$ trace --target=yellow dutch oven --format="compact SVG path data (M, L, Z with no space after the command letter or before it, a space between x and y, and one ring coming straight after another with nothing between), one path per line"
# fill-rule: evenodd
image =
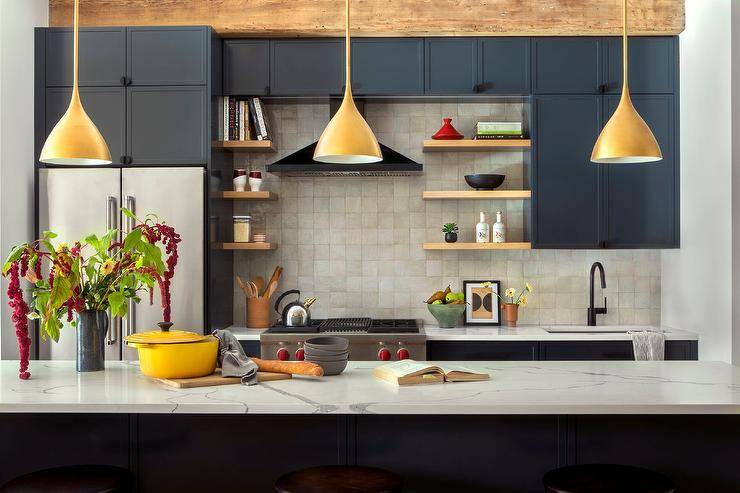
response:
M133 334L126 337L126 342L129 346L137 348L139 357L141 371L146 375L156 378L192 378L210 375L215 372L218 349L218 339L210 335L201 335L191 332L169 329L172 324L160 323L161 330Z

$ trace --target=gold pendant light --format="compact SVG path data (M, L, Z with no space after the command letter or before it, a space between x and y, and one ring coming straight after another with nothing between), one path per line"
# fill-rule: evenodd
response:
M346 81L344 97L340 107L323 132L316 146L313 159L320 162L339 164L359 164L379 162L383 159L379 144L371 129L356 107L352 97L351 86L351 70L350 13L349 0L345 0L346 14Z
M40 161L44 163L64 165L104 165L112 162L110 153L106 142L93 122L86 113L80 100L78 84L79 0L74 0L74 81L71 99L69 107L50 133L41 152Z
M630 98L628 83L628 49L627 0L623 0L623 85L621 99L615 111L603 129L593 149L591 161L595 163L612 164L629 164L653 162L662 160L662 155L660 147L649 127L635 109Z

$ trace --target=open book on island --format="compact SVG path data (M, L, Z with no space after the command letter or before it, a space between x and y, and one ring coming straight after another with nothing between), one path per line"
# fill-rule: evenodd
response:
M409 385L451 382L480 381L490 379L490 374L482 373L460 366L438 366L412 360L401 360L375 367L372 373L375 377L395 384L400 386Z

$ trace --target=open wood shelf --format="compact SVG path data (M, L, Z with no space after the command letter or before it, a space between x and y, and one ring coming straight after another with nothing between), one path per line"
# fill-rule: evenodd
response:
M424 140L423 147L423 152L444 151L513 151L531 148L531 139L499 139L473 140L469 139L457 140L431 140Z
M244 200L263 201L271 201L278 200L278 194L268 191L259 191L255 192L249 191L240 192L232 191L221 191L212 193L212 197L224 199Z
M247 243L216 243L212 244L212 248L216 250L274 250L277 248L277 244L273 243L262 243L251 242Z
M486 199L490 200L501 199L508 199L512 200L521 199L531 199L531 190L465 190L463 191L423 191L423 200L479 200Z
M531 249L531 243L527 242L488 243L441 243L423 243L423 250L527 250Z
M213 148L222 149L233 152L275 152L276 149L273 141L267 140L246 140L242 141L215 141L211 144Z

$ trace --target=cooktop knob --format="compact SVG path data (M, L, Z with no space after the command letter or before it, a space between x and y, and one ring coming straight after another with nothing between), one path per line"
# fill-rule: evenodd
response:
M391 353L389 349L385 348L381 348L378 352L378 359L382 361L389 361L391 358Z
M295 352L295 359L298 361L304 361L305 357L305 352L303 348L301 347L302 348L298 348Z
M276 354L278 360L282 361L286 361L290 360L290 352L285 347L278 349L277 353Z
M402 347L397 350L397 358L398 360L402 360L409 359L410 357L409 351L405 348Z

